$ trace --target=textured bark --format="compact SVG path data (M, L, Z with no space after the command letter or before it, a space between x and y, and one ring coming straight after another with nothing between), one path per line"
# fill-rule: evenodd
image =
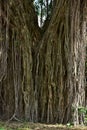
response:
M56 0L56 4L55 4L52 17L49 25L43 36L40 28L38 26L37 21L37 17L33 5L32 1L24 0L21 1L19 0L5 2L5 1L1 0L0 3L0 48L0 109L0 116L6 119L14 116L20 119L26 119L30 121L37 122L43 122L52 123L56 122L61 123L65 123L69 122L73 120L74 124L79 124L80 122L79 118L82 120L82 115L79 117L78 112L78 106L85 106L85 88L84 82L85 60L85 44L84 40L85 34L84 15L85 4L86 0L83 1L79 0ZM74 112L72 112L72 107L74 107Z
M50 24L48 29L43 38L42 41L37 57L36 64L37 62L36 69L35 88L37 88L37 93L39 96L39 100L38 104L39 110L39 116L41 121L53 122L66 123L71 120L72 111L72 107L74 107L74 114L73 112L74 118L74 124L79 124L78 109L79 106L84 106L85 104L84 78L85 58L85 46L83 38L83 30L81 26L83 25L83 18L82 20L83 15L80 9L84 6L79 0L77 1L67 1L63 0L61 1L57 1L56 5L57 9L55 8L53 16Z
M37 42L37 38L39 41L40 35L40 30L37 23L37 19L35 13L32 2L28 1L24 2L18 1L11 1L10 3L5 1L0 1L0 14L1 18L0 27L0 42L1 42L0 46L1 51L0 52L0 60L1 64L0 71L0 97L1 95L0 101L1 105L0 103L1 117L2 117L6 119L11 117L15 117L12 115L14 115L19 118L29 118L30 120L33 119L34 112L32 112L34 108L33 107L33 90L32 92L33 87L32 86L33 82L31 81L32 77L32 51L34 51L34 46L36 46ZM7 11L9 11L9 14L7 14ZM31 23L31 28L29 27L30 25ZM30 99L32 99L31 103L30 100ZM2 36L3 34L3 38L2 40ZM36 31L33 30L36 29ZM8 10L7 8L8 5ZM33 21L32 23L30 22ZM31 106L30 108L28 107ZM29 16L29 20L28 18ZM32 45L31 43L32 41Z

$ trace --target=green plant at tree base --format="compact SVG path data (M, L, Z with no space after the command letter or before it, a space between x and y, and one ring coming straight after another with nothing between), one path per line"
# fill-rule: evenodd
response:
M4 128L0 128L0 130L6 130Z
M85 107L78 107L78 112L79 116L81 114L85 115L83 116L84 124L85 125L87 125L87 108Z
M87 108L85 107L78 107L78 110L79 114L86 114L87 112Z
M80 120L80 116L82 118L83 124L87 126L87 107L79 106L78 109L78 115ZM69 127L74 125L73 122L69 123L71 122L67 123L68 128ZM72 106L72 112L74 115L75 108L76 107ZM81 123L81 122L80 121L80 123Z
M74 126L73 123L67 123L67 125L66 126L70 128L72 128Z

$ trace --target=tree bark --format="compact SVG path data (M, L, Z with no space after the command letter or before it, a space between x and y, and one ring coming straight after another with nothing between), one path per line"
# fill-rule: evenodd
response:
M54 7L52 17L49 25L43 36L41 29L38 26L37 18L32 1L25 1L15 0L10 2L0 1L0 36L1 41L0 48L0 61L1 65L0 70L0 106L1 116L6 119L11 117L14 115L18 118L22 119L26 119L30 121L36 122L59 123L66 123L72 121L75 125L80 123L78 112L78 106L85 106L85 89L84 85L85 57L85 38L84 11L86 0L83 1L79 0L56 0L56 4ZM74 112L71 111L74 106Z
M39 100L38 104L39 108L39 116L41 121L47 121L49 123L53 122L66 123L71 120L72 111L72 107L76 108L75 109L73 115L74 115L73 120L74 124L79 124L78 109L79 106L84 106L85 104L85 87L84 83L85 53L85 46L83 38L83 30L80 23L81 21L83 26L83 21L79 18L83 16L82 12L80 12L81 5L81 1L67 1L63 0L61 1L57 1L55 10L48 29L45 34L42 40L42 42L38 52L36 61L37 65L35 66L36 68L35 88L37 88L37 92L39 96Z

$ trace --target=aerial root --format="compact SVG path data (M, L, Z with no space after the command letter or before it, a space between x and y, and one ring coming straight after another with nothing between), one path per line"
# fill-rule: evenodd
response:
M9 122L13 120L20 122L23 122L21 120L16 117L15 112L13 115L7 122Z

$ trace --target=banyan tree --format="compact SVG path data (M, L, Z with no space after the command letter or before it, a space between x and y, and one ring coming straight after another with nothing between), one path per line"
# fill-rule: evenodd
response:
M32 0L0 0L0 119L10 120L14 119L21 120L26 120L35 122L58 123L66 123L72 121L76 124L80 124L82 120L82 115L78 116L78 106L85 106L85 60L85 54L86 42L85 38L86 34L86 18L87 14L86 9L86 0L57 0L53 1L52 8L48 24L45 24L41 27L38 26L38 21L37 16L34 5Z

